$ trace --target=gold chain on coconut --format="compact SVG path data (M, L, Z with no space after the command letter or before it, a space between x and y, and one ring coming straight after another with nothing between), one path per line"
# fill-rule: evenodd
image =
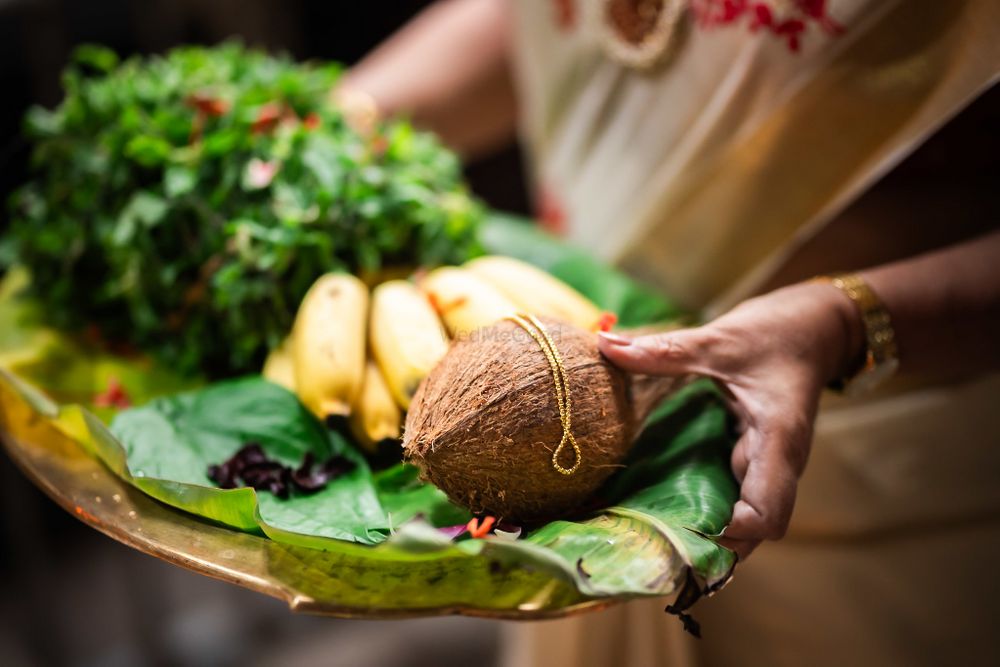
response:
M522 327L538 344L545 355L551 370L555 386L556 400L562 427L562 437L552 457L552 464L556 471L564 475L572 475L580 466L582 459L581 449L571 431L571 417L572 411L570 394L567 376L562 358L554 342L542 323L531 314L514 314L507 318ZM571 468L565 468L559 462L559 457L568 442L572 447L576 457Z

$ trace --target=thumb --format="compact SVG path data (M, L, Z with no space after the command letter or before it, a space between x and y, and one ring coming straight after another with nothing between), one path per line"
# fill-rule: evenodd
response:
M679 330L630 338L616 333L600 332L599 337L599 349L612 363L629 372L650 375L661 375L706 374L705 354L706 344L700 328Z

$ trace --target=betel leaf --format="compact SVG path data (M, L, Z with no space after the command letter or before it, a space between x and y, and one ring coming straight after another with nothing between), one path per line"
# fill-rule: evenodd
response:
M122 445L131 475L154 485L153 480L164 480L185 485L214 486L207 474L208 467L226 460L246 443L259 443L270 457L296 468L308 451L320 462L334 455L344 456L356 465L355 469L333 480L322 490L312 494L295 493L286 501L264 492L234 493L221 489L210 489L194 504L180 487L165 487L155 496L169 504L219 522L247 529L247 517L259 517L259 529L266 533L270 527L287 533L368 543L383 541L388 531L388 519L378 499L372 475L363 457L339 434L325 429L288 390L257 377L214 384L198 391L159 398L142 407L123 412L112 421L111 432Z
M451 504L437 488L419 481L413 466L398 465L373 476L363 457L338 433L327 430L285 389L257 377L217 383L201 390L153 400L145 406L120 413L112 423L109 435L98 438L102 457L112 461L120 456L115 447L120 447L128 473L139 486L163 502L235 528L262 532L280 541L328 548L325 538L371 544L384 541L391 528L421 515L438 527L467 522L469 514ZM339 454L357 465L354 470L331 481L323 490L312 494L294 494L285 501L267 493L241 489L234 491L215 488L206 473L209 466L223 461L247 442L259 443L269 456L289 466L297 466L307 451L320 461ZM192 493L192 487L207 487Z

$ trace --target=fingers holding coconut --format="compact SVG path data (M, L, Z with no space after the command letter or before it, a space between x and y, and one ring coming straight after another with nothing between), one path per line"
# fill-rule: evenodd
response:
M629 372L660 376L689 374L694 373L710 376L717 374L712 365L712 349L709 336L704 328L696 328L632 337L617 333L599 332L599 349L612 363Z
M708 324L702 327L632 338L611 334L600 334L600 350L612 363L631 372L665 376L700 375L715 379L743 425L743 434L733 450L731 462L734 475L740 483L740 498L734 507L731 520L721 541L744 558L763 540L781 539L787 529L795 501L797 482L804 469L811 439L817 397L822 385L785 352L779 336L746 333L755 329L742 326Z

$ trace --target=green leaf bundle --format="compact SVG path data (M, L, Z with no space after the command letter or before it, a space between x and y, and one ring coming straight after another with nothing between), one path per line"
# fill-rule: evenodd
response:
M42 305L46 320L59 329L95 331L107 341L127 341L182 371L226 375L256 369L265 352L288 332L298 304L315 277L334 269L373 274L384 266L458 263L477 253L476 233L483 212L464 187L458 160L429 134L417 132L405 120L378 124L371 133L355 131L329 98L341 72L338 65L304 64L227 44L214 48L185 47L148 59L132 58L121 63L113 52L99 47L82 47L64 74L65 99L54 111L34 107L26 118L26 132L33 141L33 178L11 198L12 225L0 248L0 264L22 264L31 271L31 293Z

